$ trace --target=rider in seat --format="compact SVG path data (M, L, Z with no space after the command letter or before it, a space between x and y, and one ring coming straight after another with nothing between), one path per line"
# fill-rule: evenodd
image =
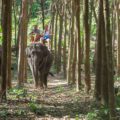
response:
M46 25L44 35L41 40L44 45L48 44L47 45L49 50L50 48L50 32L48 26L49 25Z
M39 42L41 37L44 37L40 34L40 30L38 29L38 25L35 25L31 33L30 32L31 38L31 42Z

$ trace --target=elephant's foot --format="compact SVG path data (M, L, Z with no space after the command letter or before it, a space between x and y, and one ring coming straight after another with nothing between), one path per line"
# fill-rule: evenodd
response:
M44 89L47 89L47 85L45 83L44 85Z
M39 85L35 83L35 88L38 89L39 87Z
M40 83L39 85L40 89L44 89L43 83Z

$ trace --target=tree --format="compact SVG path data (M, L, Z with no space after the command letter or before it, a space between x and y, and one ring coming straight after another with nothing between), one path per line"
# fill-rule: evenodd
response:
M66 78L66 72L67 62L67 58L66 54L67 50L67 25L68 21L67 16L67 8L66 10L68 3L67 5L67 0L65 0L64 3L65 4L64 7L64 39L63 52L63 68L64 74L64 78Z
M69 32L70 36L69 44L68 53L68 58L67 73L67 81L69 85L72 81L72 67L73 55L74 41L74 35L75 21L75 2L72 0L71 0L70 4L71 10L71 14L70 18L71 16L70 21L70 34Z
M22 86L25 78L25 62L26 64L25 60L26 62L25 57L25 50L27 43L26 45L27 37L27 30L28 16L28 2L26 0L22 0L22 9L20 21L19 32L18 39L19 37L19 51L18 66L18 77L19 85Z
M11 17L12 1L10 0L2 0L2 31L3 35L2 48L2 82L1 86L2 90L2 98L5 98L6 100L6 92L8 80L8 75L9 77L8 73L10 73L9 71L8 62L7 58L8 58L9 49L8 48L10 47L11 37ZM10 62L9 64L11 64ZM10 78L9 79L10 81Z
M76 68L77 66L76 70L77 68L76 73L77 71L76 84L76 90L79 91L80 90L81 82L81 65L82 61L81 48L81 44L80 31L80 1L79 0L75 0L76 6L77 6L76 13L76 22L77 36L77 42L76 40L77 46L77 63L75 64L77 64Z
M54 31L55 23L55 12L56 14L55 9L54 0L52 2L53 4L51 6L51 12L52 16L51 21L51 34L52 32L51 39L51 49L53 49L54 43L53 45L54 41L54 37L55 29Z
M95 96L97 100L100 100L101 90L101 63L102 65L101 59L102 55L101 57L101 45L102 47L101 38L101 33L102 29L101 31L101 26L103 18L102 19L103 9L103 2L100 1L102 0L99 0L99 10L98 21L97 32L97 36L96 51L96 57L95 55L96 59L95 57L96 61L96 70L95 68L96 72L95 89Z
M61 56L62 42L61 43L62 39L63 27L63 13L64 15L63 10L63 1L60 1L59 5L58 9L59 7L58 11L59 9L58 14L59 12L59 27L60 25L59 32L58 45L58 51L57 55L58 53L57 60L57 72L59 73L61 70L61 62L62 56Z
M1 17L2 5L2 0L0 2L0 19L1 21Z
M103 2L103 0L99 0L99 9L98 26L97 43L97 51L96 68L96 82L95 86L96 88L95 90L96 94L96 99L101 101L102 104L105 105L109 106L110 112L109 111L110 118L111 120L115 118L115 102L114 89L113 72L113 62L112 44L112 40L110 26L110 19L109 6L109 2L110 1L106 0ZM105 13L104 11L105 8Z
M117 24L117 44L118 42L117 51L117 74L119 78L120 76L120 31L119 33L120 29L120 17L119 19L120 13L120 7L119 9L120 2L117 0L116 1L116 5L115 3L116 9L116 16L117 22L116 20Z
M109 101L109 105L110 113L109 111L110 119L112 119L110 120L115 119L115 101L114 86L113 71L113 58L112 43L112 39L110 27L110 15L109 2L110 2L109 0L105 0L104 2L105 10L105 23L106 39L106 44L107 48L106 46L107 58L107 66L108 82L108 91L109 99L108 103Z
M42 19L43 29L44 31L45 26L44 19L45 21L44 9L44 0L42 0L40 1L41 5L42 15Z
M89 53L90 49L90 34L89 19L89 0L84 0L84 34L85 48L85 56L84 54L85 58L84 56L85 60L85 81L87 89L87 93L91 88L91 84L90 75L90 61L89 56L90 58L90 51Z

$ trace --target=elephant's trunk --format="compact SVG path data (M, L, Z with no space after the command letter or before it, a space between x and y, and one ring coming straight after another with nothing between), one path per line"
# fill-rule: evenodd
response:
M38 63L36 58L35 57L32 65L33 67L33 76L35 83L36 89L39 85L39 81L38 70L38 64L37 66Z

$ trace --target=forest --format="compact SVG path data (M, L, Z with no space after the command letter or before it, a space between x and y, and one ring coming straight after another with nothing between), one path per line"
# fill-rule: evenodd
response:
M0 0L0 120L120 120L120 0Z

